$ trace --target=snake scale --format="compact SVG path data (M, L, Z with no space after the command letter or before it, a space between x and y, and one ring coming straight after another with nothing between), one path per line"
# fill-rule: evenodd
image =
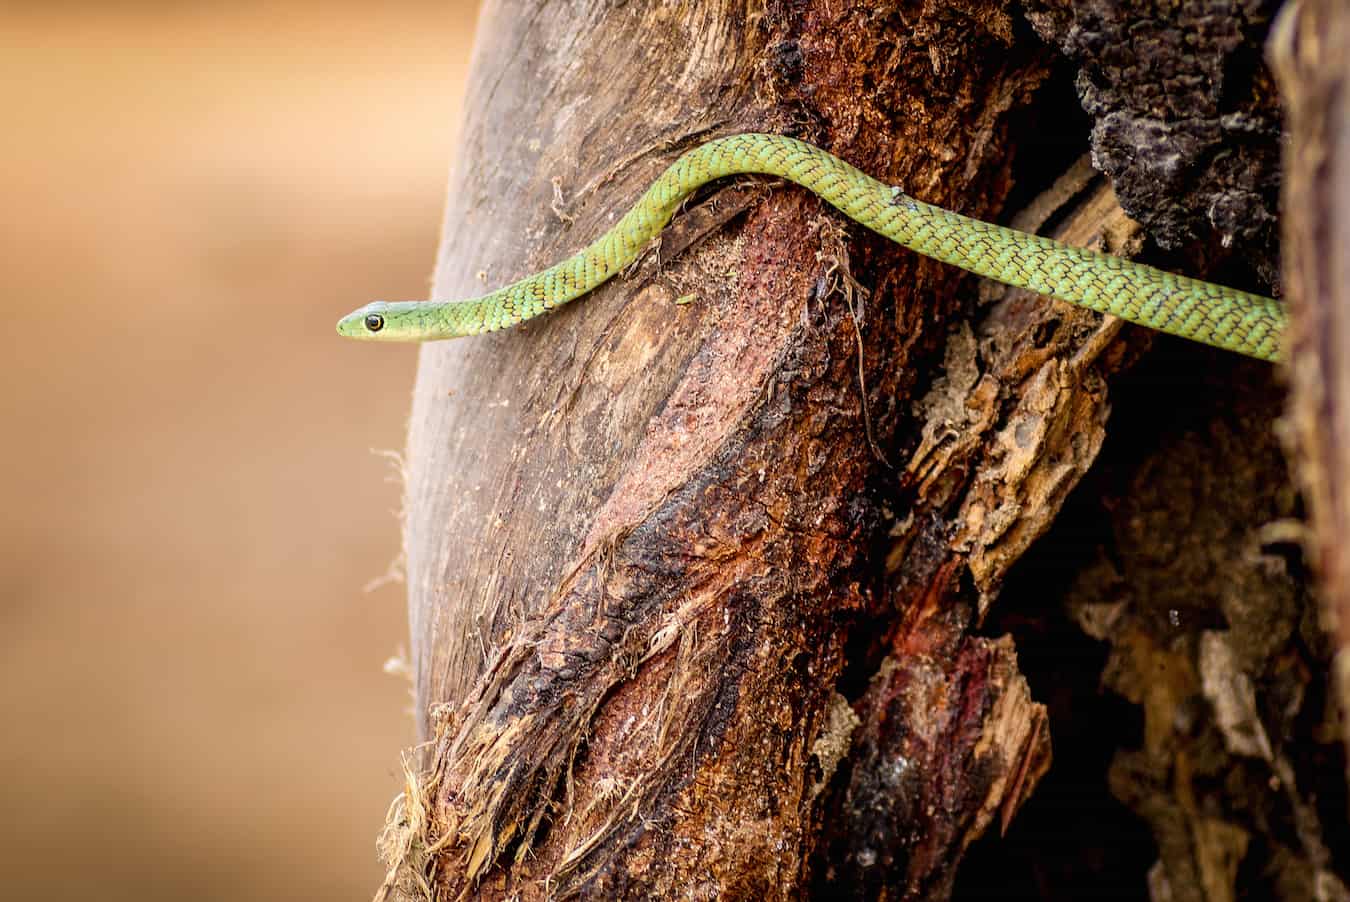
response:
M426 341L480 334L508 328L585 295L630 265L670 220L685 197L711 181L742 173L780 177L810 190L856 222L912 250L979 275L1201 343L1266 360L1277 360L1286 320L1282 305L1273 299L1209 283L970 218L919 201L871 177L829 153L805 142L779 135L746 133L711 140L686 153L670 166L612 228L584 250L550 268L478 298L464 301L373 302L340 319L337 332L351 338L400 341Z

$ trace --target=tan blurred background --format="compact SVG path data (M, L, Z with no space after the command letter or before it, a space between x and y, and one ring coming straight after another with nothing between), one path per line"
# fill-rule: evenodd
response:
M332 333L336 317L374 297L424 295L432 268L446 173L470 49L476 2L383 2L82 2L0 4L0 310L0 469L4 487L0 526L0 897L59 899L368 899L381 878L373 841L400 783L398 753L413 740L406 681L381 669L407 640L401 585L362 591L398 554L398 488L378 450L401 448L415 361L413 348L343 343Z

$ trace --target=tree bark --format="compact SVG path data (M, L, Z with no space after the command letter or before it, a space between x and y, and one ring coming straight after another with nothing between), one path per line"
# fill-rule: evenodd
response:
M1338 692L1342 711L1350 711L1350 525L1350 276L1345 251L1350 245L1350 168L1350 148L1345 139L1350 117L1345 100L1350 71L1350 14L1341 3L1310 0L1287 10L1271 46L1287 102L1291 142L1286 185L1285 274L1293 320L1289 345L1291 392L1289 430L1300 480L1310 513L1312 557L1320 573L1325 624L1335 639Z
M384 892L406 897L795 898L811 893L946 898L967 848L995 821L1006 830L1051 763L1047 716L1024 680L1013 639L978 634L1016 561L1047 531L1106 441L1110 377L1133 366L1152 340L1144 331L1018 292L974 291L974 280L885 243L799 190L751 179L707 192L675 220L658 252L589 298L507 333L423 348L410 428L405 531L417 717L425 741L384 839L391 870ZM863 4L800 0L566 6L534 0L498 0L483 11L434 295L468 297L548 265L598 235L680 151L719 134L758 130L797 134L928 201L990 219L1010 192L1013 134L1053 61L1005 2ZM1110 190L1080 165L1025 211L1019 225L1124 253L1143 244Z

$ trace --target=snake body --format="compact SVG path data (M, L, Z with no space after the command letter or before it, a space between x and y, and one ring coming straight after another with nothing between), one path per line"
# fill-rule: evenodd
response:
M372 302L338 321L338 333L351 338L402 341L425 341L480 334L507 328L585 295L627 267L668 223L685 197L711 181L738 174L760 174L781 177L813 192L854 221L914 251L1008 285L1029 290L1205 344L1267 360L1277 360L1286 317L1279 301L1175 274L1045 238L973 219L914 199L864 173L820 148L785 136L749 133L714 139L680 156L608 232L577 254L545 270L476 299L460 301Z

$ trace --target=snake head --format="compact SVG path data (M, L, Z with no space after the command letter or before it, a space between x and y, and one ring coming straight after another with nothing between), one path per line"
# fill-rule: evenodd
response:
M350 338L372 340L379 340L386 326L389 303L381 301L374 301L346 315L339 320L336 327L339 335Z
M404 302L374 301L342 317L337 324L337 333L345 337L362 340L404 342L425 340L422 331L425 326L425 311L429 305L423 302Z
M360 340L394 342L419 342L474 335L512 325L520 321L521 317L501 313L502 305L491 296L483 298L456 302L400 301L374 301L350 313L339 320L336 327L339 335Z

